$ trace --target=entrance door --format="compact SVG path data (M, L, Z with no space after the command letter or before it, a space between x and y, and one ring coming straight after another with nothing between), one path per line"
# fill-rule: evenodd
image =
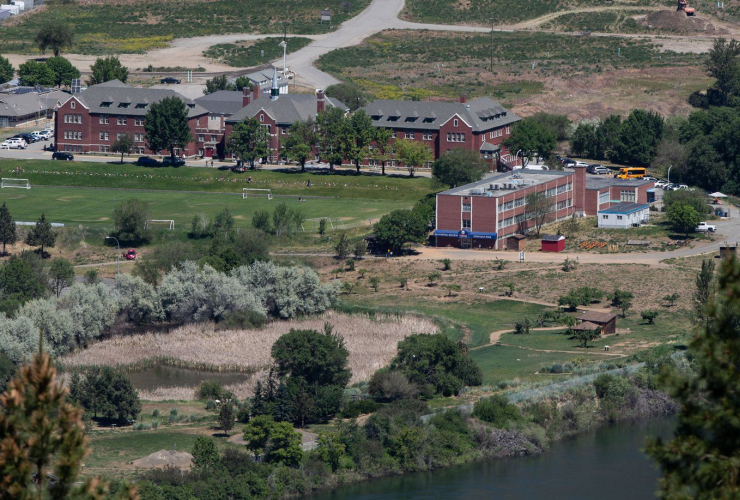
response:
M470 249L472 246L472 239L470 238L461 238L460 243L460 247L463 249Z
M213 156L213 148L207 147L205 150L205 157L208 158L212 158Z

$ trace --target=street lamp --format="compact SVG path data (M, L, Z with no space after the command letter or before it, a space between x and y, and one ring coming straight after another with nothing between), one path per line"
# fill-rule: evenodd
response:
M667 175L667 182L670 183L670 172L673 167L673 164L671 164L668 170Z
M118 252L117 255L117 274L121 273L120 272L120 246L119 242L116 237L108 236L104 238L107 239L112 239L116 241L117 245Z

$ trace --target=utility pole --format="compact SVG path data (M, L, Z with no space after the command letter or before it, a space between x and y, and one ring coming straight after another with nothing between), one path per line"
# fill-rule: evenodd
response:
M493 72L493 64L494 42L494 19L496 19L492 17L491 26L491 31L490 52L490 71Z

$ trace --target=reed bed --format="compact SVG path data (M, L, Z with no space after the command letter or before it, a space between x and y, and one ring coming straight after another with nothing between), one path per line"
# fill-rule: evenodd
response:
M59 362L67 369L72 370L86 366L101 365L116 366L128 369L160 363L168 365L207 371L240 372L252 373L247 381L226 387L240 397L250 396L255 380L264 375L264 370L271 362L270 349L276 340L291 329L312 329L323 331L325 323L332 324L335 333L341 334L350 353L349 364L353 375L350 383L365 381L377 370L387 365L396 353L398 341L413 333L437 333L437 328L432 320L412 315L373 315L359 314L349 315L332 311L312 318L273 322L260 329L216 331L211 324L188 325L175 329L168 333L148 333L108 339L95 344L83 351L63 357ZM193 387L172 387L140 392L141 398L154 400L171 399L193 399Z

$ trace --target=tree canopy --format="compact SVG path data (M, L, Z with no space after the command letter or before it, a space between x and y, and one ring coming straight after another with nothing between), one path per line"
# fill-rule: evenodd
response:
M134 243L148 240L149 234L145 224L150 217L150 212L149 205L144 201L134 198L119 202L114 211L113 218L116 231L115 235L120 241Z
M152 104L146 114L144 125L146 136L146 142L149 149L155 152L168 149L174 164L176 148L184 148L193 139L188 123L188 109L184 101L177 97L166 97L160 101Z
M432 165L432 176L439 182L452 188L480 180L489 169L488 165L477 152L462 148L454 148L436 160Z
M548 159L557 146L557 137L555 132L544 123L532 117L530 117L514 124L511 129L511 134L508 138L504 140L504 144L508 149L514 153L520 150L527 154L535 154L543 158Z
M3 246L2 254L6 254L6 245L13 245L17 240L17 228L14 220L13 219L5 202L4 201L0 209L0 242Z
M111 151L115 153L121 153L121 164L123 164L124 154L130 154L133 149L134 144L133 139L129 134L123 133L117 137L111 146Z
M353 112L362 107L367 106L367 96L356 84L348 83L339 83L327 87L325 91L326 96L334 98L347 106Z
M402 250L405 244L410 243L422 243L428 234L428 221L423 218L419 213L411 210L396 210L388 214L384 215L374 226L374 230L376 241L380 248L386 248L398 255Z
M102 83L116 79L124 83L126 83L128 76L128 69L122 65L118 57L116 56L110 56L103 58L97 58L95 62L91 65L91 74L87 81L88 86Z
M46 218L44 212L42 214L33 228L27 235L25 242L30 246L40 246L40 253L43 258L45 254L44 248L54 247L56 240L56 234L52 229L51 223Z
M96 366L88 369L83 376L74 373L70 381L70 398L92 413L96 417L101 417L123 421L129 418L135 418L141 411L141 404L136 390L125 373L107 366Z
M71 79L79 79L81 75L80 72L70 61L63 57L54 57L47 59L46 64L52 71L54 74L54 84L57 86L71 86Z
M315 130L316 125L313 119L309 117L306 121L297 121L289 128L287 137L283 143L285 148L285 154L291 160L298 162L301 166L301 170L305 172L305 164L312 156L315 143L316 145L317 135Z
M8 59L0 55L0 84L2 84L12 80L15 74L15 70Z
M19 66L19 75L21 85L28 86L52 86L55 82L56 76L53 70L44 63L39 62L32 60L27 61Z
M403 163L408 172L410 177L414 177L415 172L417 168L425 165L433 161L434 155L430 147L425 143L421 141L401 139L397 139L394 143L395 156L399 161Z
M248 118L236 124L233 128L232 134L229 136L228 151L236 155L239 159L249 162L251 168L254 168L257 159L269 156L271 151L269 146L270 142L270 137L266 127L262 126L256 118Z
M47 48L51 48L55 57L59 56L62 50L71 47L74 39L73 31L69 25L58 19L52 17L45 21L35 36L35 41L40 51L45 52Z

